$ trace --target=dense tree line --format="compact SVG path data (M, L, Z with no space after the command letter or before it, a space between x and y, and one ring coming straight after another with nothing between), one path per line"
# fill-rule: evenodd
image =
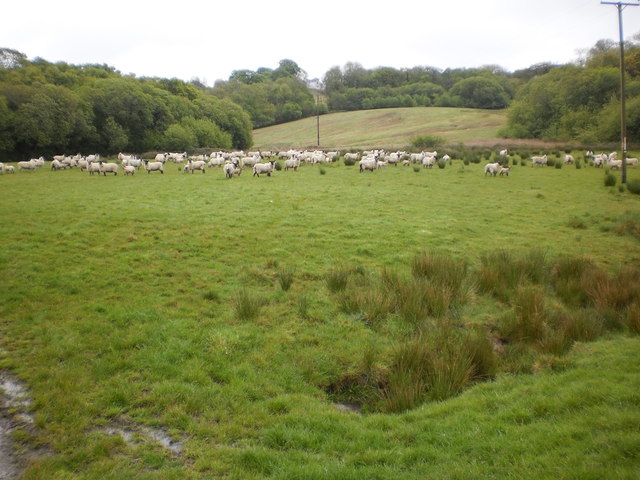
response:
M357 63L347 63L343 68L333 67L325 74L324 83L330 111L399 107L428 106L441 106L498 109L507 107L515 94L518 80L511 78L509 74L499 67L491 66L474 69L449 69L442 71L432 67L415 67L408 69L394 69L386 66L368 70Z
M570 141L587 143L616 141L620 139L620 82L619 45L611 41L599 41L589 52L581 63L558 66L540 75L535 76L522 85L508 111L508 124L501 132L507 137ZM640 45L630 41L625 48L626 117L627 137L636 143L640 137Z
M97 152L103 153L189 150L201 147L214 148L246 148L252 144L252 125L249 115L237 104L227 99L220 99L194 85L175 79L138 78L122 75L113 68L105 65L91 65L75 66L64 63L53 64L41 59L29 61L19 52L2 48L0 52L0 158L11 160L43 155Z
M316 106L316 100L307 85L305 72L292 60L284 59L279 62L279 66L274 70L266 68L261 68L256 71L246 70L238 70L233 72L228 81L218 81L212 90L213 94L220 98L230 99L245 109L250 115L255 128L297 120L317 113Z

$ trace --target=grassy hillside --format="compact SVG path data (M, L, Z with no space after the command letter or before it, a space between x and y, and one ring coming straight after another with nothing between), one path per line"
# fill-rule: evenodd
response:
M227 181L219 168L187 175L171 164L164 174L101 177L79 172L42 170L0 176L0 389L8 377L22 381L32 401L2 407L2 414L13 422L12 437L26 463L24 479L412 479L490 478L636 479L640 446L640 351L639 196L603 186L603 171L589 167L540 168L513 166L510 177L485 177L482 165L455 160L445 168L393 167L365 173L341 163L275 172L272 177L252 177L248 172ZM477 352L499 363L448 399L432 401L433 386L421 388L412 407L389 413L390 394L405 370L397 368L411 345L434 347L442 332L468 343L467 332L480 332L491 351ZM452 291L413 276L414 263L429 253L463 266L462 284L442 310L421 311L422 302ZM469 357L446 345L430 357L466 361ZM504 258L521 276L493 269ZM413 284L434 295L410 297ZM530 325L540 328L531 334L520 330ZM635 166L628 177L640 178Z
M499 145L505 141L497 137L497 131L506 123L506 111L450 108L420 108L395 108L335 113L320 116L320 143L323 148L345 149L349 148L360 149L379 147L390 148L405 148L411 144L411 140L415 135L429 134L441 136L450 144L464 143L470 145ZM254 131L254 143L256 148L269 149L312 147L317 146L317 117L312 117L289 123L260 129Z

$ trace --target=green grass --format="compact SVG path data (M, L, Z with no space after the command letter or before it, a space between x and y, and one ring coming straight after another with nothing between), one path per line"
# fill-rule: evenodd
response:
M498 137L498 131L506 122L506 113L502 110L489 110L445 108L417 107L415 108L395 108L326 114L320 117L320 142L323 147L344 149L355 148L363 149L373 147L398 148L410 148L415 137L429 134L449 144L466 143L476 143L486 145L502 144L504 140ZM317 145L318 128L316 116L284 124L258 129L253 132L255 147L262 149L287 149L293 146L304 146L313 147Z
M640 437L638 326L637 274L628 268L640 264L638 240L628 225L639 213L638 196L604 188L601 169L513 167L509 177L484 177L482 165L455 160L450 168L416 172L403 166L360 174L355 166L327 165L323 176L310 166L260 179L245 175L228 181L219 169L203 175L182 175L173 166L163 175L92 177L77 171L19 173L0 176L0 370L8 370L24 381L33 397L34 432L18 440L47 446L51 454L30 463L23 477L84 479L121 478L319 478L634 478L637 472ZM381 392L394 380L399 402L415 384L389 374L412 342L429 337L427 372L459 362L449 375L413 375L423 384L411 409L395 414L380 413ZM178 456L149 440L131 444L103 433L105 426L160 429L184 445ZM420 297L410 293L418 282L449 285L458 300L455 309L420 314ZM478 273L501 253L525 273L504 284L494 279L495 291L481 288ZM524 329L528 318L542 322L524 344L506 343L498 335L500 322L511 320ZM557 263L565 256L590 259L599 268L596 291L581 287L582 263ZM442 341L428 326L441 321L454 328L472 359ZM339 411L331 402L352 399L366 400L364 415ZM340 300L360 289L364 291L345 312ZM485 350L488 331L501 365ZM405 297L388 296L392 285L406 286ZM412 321L402 318L401 298L417 301L403 308ZM495 380L458 386L469 377ZM457 397L440 400L449 386ZM470 332L484 332L477 339L465 336Z

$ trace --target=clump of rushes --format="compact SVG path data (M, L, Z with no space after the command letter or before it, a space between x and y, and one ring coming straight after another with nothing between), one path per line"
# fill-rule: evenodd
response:
M336 293L345 290L347 286L349 278L350 272L348 269L342 268L334 268L327 273L326 279L326 283L327 287L331 292Z
M290 289L294 279L294 269L285 267L279 269L276 274L280 286L283 291L287 291Z
M243 288L236 293L236 294L233 298L233 307L237 318L241 320L251 320L259 315L263 303L262 299L253 294L247 288Z

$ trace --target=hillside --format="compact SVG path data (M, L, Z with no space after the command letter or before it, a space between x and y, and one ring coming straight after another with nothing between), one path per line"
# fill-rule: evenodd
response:
M356 149L377 147L394 148L404 148L411 144L411 139L417 135L429 134L443 137L447 144L488 145L504 144L504 140L498 136L498 131L506 123L506 110L487 110L452 108L422 107L413 108L394 108L335 113L319 116L320 136L320 144L323 148ZM255 147L261 149L278 149L292 147L317 147L317 116L296 121L255 130L253 134Z

